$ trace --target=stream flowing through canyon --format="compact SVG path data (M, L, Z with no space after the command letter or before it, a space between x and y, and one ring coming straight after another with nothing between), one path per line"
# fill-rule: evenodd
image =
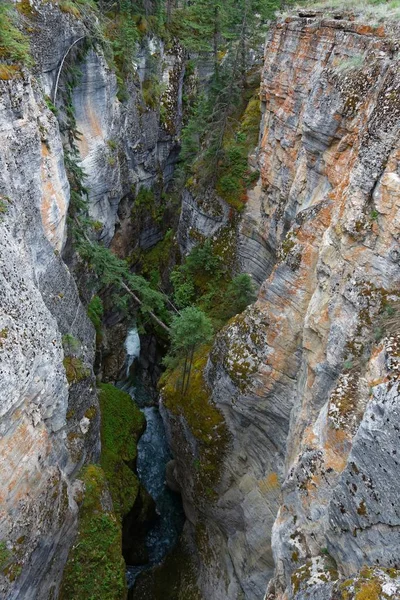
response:
M127 565L127 578L129 587L133 587L137 578L140 573L161 563L176 544L183 527L185 518L180 496L169 489L166 484L166 465L172 459L162 418L154 399L154 394L144 385L138 369L131 375L131 368L140 355L140 339L136 327L129 330L125 345L127 356L127 379L120 383L118 387L128 393L136 403L144 414L146 419L146 429L138 443L137 470L139 480L153 499L156 506L157 518L151 525L146 537L146 545L149 561L146 565Z

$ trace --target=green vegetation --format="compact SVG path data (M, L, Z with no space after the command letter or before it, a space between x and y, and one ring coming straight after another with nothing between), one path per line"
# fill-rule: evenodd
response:
M305 6L317 9L347 10L353 10L364 18L372 19L370 22L375 23L382 21L384 19L398 19L400 16L400 0L323 0L321 1L314 1L298 2L297 4L303 7Z
M102 451L99 465L89 465L83 469L80 476L85 486L79 512L78 535L69 555L63 579L60 600L122 600L126 597L125 566L122 556L122 519L134 505L140 490L140 484L132 469L136 460L137 442L145 426L144 416L134 403L129 395L108 384L102 384L99 395L101 411L101 435ZM91 407L86 414L88 418L92 417L94 411ZM108 496L110 492L112 504Z
M135 503L139 490L139 482L132 469L135 463L137 452L137 442L145 426L145 419L143 414L138 408L129 395L110 384L101 384L99 397L101 412L101 440L102 446L101 461L109 486L115 512L121 520L129 511Z
M226 264L219 255L210 240L206 240L203 244L196 246L181 265L177 267L172 271L170 276L173 287L173 299L177 307L181 309L194 304L203 311L211 319L214 330L219 330L229 319L242 310L255 299L254 286L249 275L241 274L232 277Z
M199 346L208 342L212 339L213 331L210 319L198 308L194 306L188 306L175 316L171 325L171 352L176 356L184 356L184 365L182 378L181 391L182 396L186 395L189 386L194 353Z
M384 591L385 584L390 584L394 580L398 580L400 576L400 572L394 568L388 568L364 566L357 576L347 580L340 584L339 591L341 600L379 600L388 596Z
M62 342L65 356L63 362L68 382L70 385L78 383L91 375L91 370L85 365L81 356L81 352L82 346L80 341L70 334L67 334L63 336Z
M196 499L200 504L204 496L211 500L214 496L214 486L219 482L220 468L229 439L229 435L222 415L211 400L211 394L204 376L204 370L208 360L209 346L202 346L194 354L192 364L191 374L186 393L183 397L181 392L185 366L183 359L174 368L170 367L160 380L160 385L165 405L173 414L183 415L191 431L197 442L198 456L194 461L192 455L186 457L188 466L192 466L192 473L198 495Z
M83 380L90 376L90 369L85 366L81 358L73 356L66 356L63 361L63 363L65 370L68 383L72 385L73 384L78 383Z
M260 177L257 171L253 172L249 170L248 159L249 152L257 146L261 115L258 94L250 99L240 120L239 128L225 135L223 146L220 156L220 162L218 176L216 183L216 189L219 195L229 204L238 210L242 210L247 200L247 189Z
M162 273L167 273L170 262L178 251L176 240L174 238L174 233L173 229L168 229L165 234L163 239L151 249L142 253L141 258L141 273L149 280L151 285L156 289L160 287Z
M29 42L24 34L16 27L17 14L13 10L13 5L9 2L2 2L0 5L0 61L5 61L8 63L16 63L22 66L32 66L33 62L30 52ZM7 69L10 74L10 64L1 65L0 78L9 78L5 76Z
M162 203L157 203L155 194L153 189L144 187L141 187L137 194L133 204L131 216L133 220L139 219L145 215L150 215L156 223L161 223L164 212L164 208Z
M96 465L89 465L83 469L81 476L85 489L79 513L78 536L70 552L64 573L59 599L64 600L122 600L126 597L125 566L121 551L121 527L107 501L107 481L102 468Z
M8 549L5 541L1 541L0 544L0 568L1 570L5 568L8 564L12 557L12 554L9 549Z
M47 106L51 112L55 115L59 114L58 113L57 109L54 105L49 96L44 96L44 99Z
M96 333L96 338L98 342L101 340L102 330L102 320L104 309L102 301L99 296L95 295L91 300L88 306L87 311L89 317L95 329Z
M8 207L7 203L2 199L0 199L0 215L3 214L7 213Z

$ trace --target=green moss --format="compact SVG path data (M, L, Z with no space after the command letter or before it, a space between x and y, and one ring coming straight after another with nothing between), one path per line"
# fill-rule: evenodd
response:
M255 311L247 311L233 317L226 326L219 334L217 341L213 348L211 359L214 365L221 363L231 379L241 392L244 393L251 382L251 376L258 370L258 365L257 350L263 346L264 342L261 325L268 326L261 320L254 319ZM235 331L235 335L231 336L232 330Z
M383 598L389 598L389 595L383 592L383 585L391 580L395 579L399 580L400 574L398 570L391 568L381 568L368 566L364 566L360 571L358 575L343 582L339 588L342 600L380 600Z
M0 541L0 569L4 569L12 558L12 554L10 550L8 549L5 541Z
M20 575L22 571L22 565L17 562L13 562L7 566L3 571L4 575L7 577L10 582L14 582Z
M336 563L330 555L324 555L315 557L311 560L309 560L303 565L293 572L291 578L292 588L295 596L300 590L306 589L311 579L313 585L319 582L324 583L331 581L337 581L339 576Z
M136 460L137 450L137 442L145 426L145 419L143 414L138 408L129 395L110 384L101 384L99 397L101 412L101 440L102 446L101 463L107 478L116 514L122 519L134 505L139 491L139 482L132 469Z
M89 317L96 331L96 338L99 343L101 341L102 329L102 319L104 311L103 305L102 301L99 296L95 295L91 300L88 306L87 311Z
M181 380L183 372L183 366L182 362L174 370L167 370L160 382L165 405L174 415L183 415L191 431L198 443L198 457L196 463L192 460L188 467L192 470L198 493L210 499L214 496L213 488L219 482L220 470L229 439L229 435L223 417L210 398L210 391L204 377L204 370L207 363L209 347L202 347L195 353L188 390L183 398L181 392Z
M3 346L4 340L8 338L8 328L6 327L0 330L0 348Z
M85 411L85 417L91 420L92 419L96 416L97 412L97 410L95 406L91 406L90 408ZM68 413L67 414L68 416Z
M86 367L81 359L77 357L72 356L68 356L64 358L63 363L65 370L67 379L69 384L74 384L79 382L90 376L90 369Z
M295 247L296 245L296 233L293 231L289 231L284 240L282 243L281 250L281 255L284 260Z
M107 484L105 475L101 467L94 465L88 465L83 471L81 476L85 486L85 491L79 514L78 535L75 543L70 551L61 586L59 600L122 600L126 597L125 566L121 552L121 526L112 511L107 506L106 496L107 492Z
M224 151L220 166L219 177L216 185L216 189L219 195L230 205L234 208L239 211L243 210L247 200L247 189L252 186L259 176L259 172L253 172L249 169L248 158L249 153L256 147L258 139L260 120L261 119L259 98L257 92L250 100L247 105L243 114L239 119L239 127L234 133L230 133L224 140Z

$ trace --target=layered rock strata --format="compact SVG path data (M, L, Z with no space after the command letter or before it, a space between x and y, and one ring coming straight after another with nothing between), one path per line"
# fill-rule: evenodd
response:
M131 205L140 187L156 184L161 188L169 182L177 152L177 136L181 125L184 57L180 48L175 46L167 52L160 41L146 38L138 52L136 71L128 82L128 99L119 100L115 72L109 67L96 37L95 24L84 11L80 16L52 2L32 0L20 7L20 23L31 36L31 50L35 63L32 74L25 71L12 80L0 81L0 279L0 426L1 430L0 567L0 596L9 599L44 599L57 597L64 564L75 535L81 484L75 479L82 465L98 459L100 447L98 402L93 372L95 333L80 299L74 279L62 258L65 253L70 190L65 168L63 147L70 133L66 128L66 110L73 111L79 136L77 142L89 197L88 207L91 217L99 222L100 235L106 244L110 241L119 222L118 207L122 198L129 196ZM149 108L143 97L143 83L155 61L162 82L164 109L162 123L159 107ZM151 220L143 243L135 238L134 242L151 247L163 234ZM68 91L68 73L71 68L80 73L72 90ZM125 228L131 227L131 215L128 209ZM128 230L127 243L133 244ZM53 104L57 105L59 125Z
M399 546L398 475L399 348L400 252L399 239L400 165L400 113L398 39L395 26L369 26L350 15L292 16L272 28L267 42L261 90L264 113L258 158L261 180L258 196L258 231L276 257L272 272L261 287L257 302L236 318L218 335L205 372L212 399L223 414L231 437L214 496L197 498L192 465L200 443L186 425L180 438L174 433L171 440L176 453L185 447L187 459L176 462L174 477L181 484L193 539L207 539L201 558L200 583L205 597L262 599L269 581L268 600L354 598L360 592L375 590L378 598L399 596L400 550Z
M91 366L94 352L94 330L80 301L74 280L59 256L65 240L66 215L69 203L69 188L63 164L63 153L56 118L46 107L38 84L25 78L1 83L0 128L1 143L0 154L1 301L0 324L1 470L2 491L1 498L0 541L2 550L1 595L6 598L47 598L51 590L56 591L60 576L59 570L65 560L74 535L77 507L74 497L72 478L77 469L86 461L96 457L98 449L98 406ZM74 361L81 371L67 375L65 360L72 360L63 349L63 338L67 333L76 345ZM90 419L84 414L90 409Z

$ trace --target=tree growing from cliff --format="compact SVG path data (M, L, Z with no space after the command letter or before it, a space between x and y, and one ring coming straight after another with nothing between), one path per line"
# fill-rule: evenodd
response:
M184 362L181 386L181 393L183 397L187 392L189 385L194 354L196 350L200 345L211 341L213 334L213 330L211 322L204 312L194 306L189 306L176 315L173 320L171 326L171 347L172 353L179 357L184 356Z
M256 297L254 284L250 276L245 272L234 277L227 290L227 296L229 299L231 308L229 309L235 314L236 314L244 311L246 307L254 301Z

